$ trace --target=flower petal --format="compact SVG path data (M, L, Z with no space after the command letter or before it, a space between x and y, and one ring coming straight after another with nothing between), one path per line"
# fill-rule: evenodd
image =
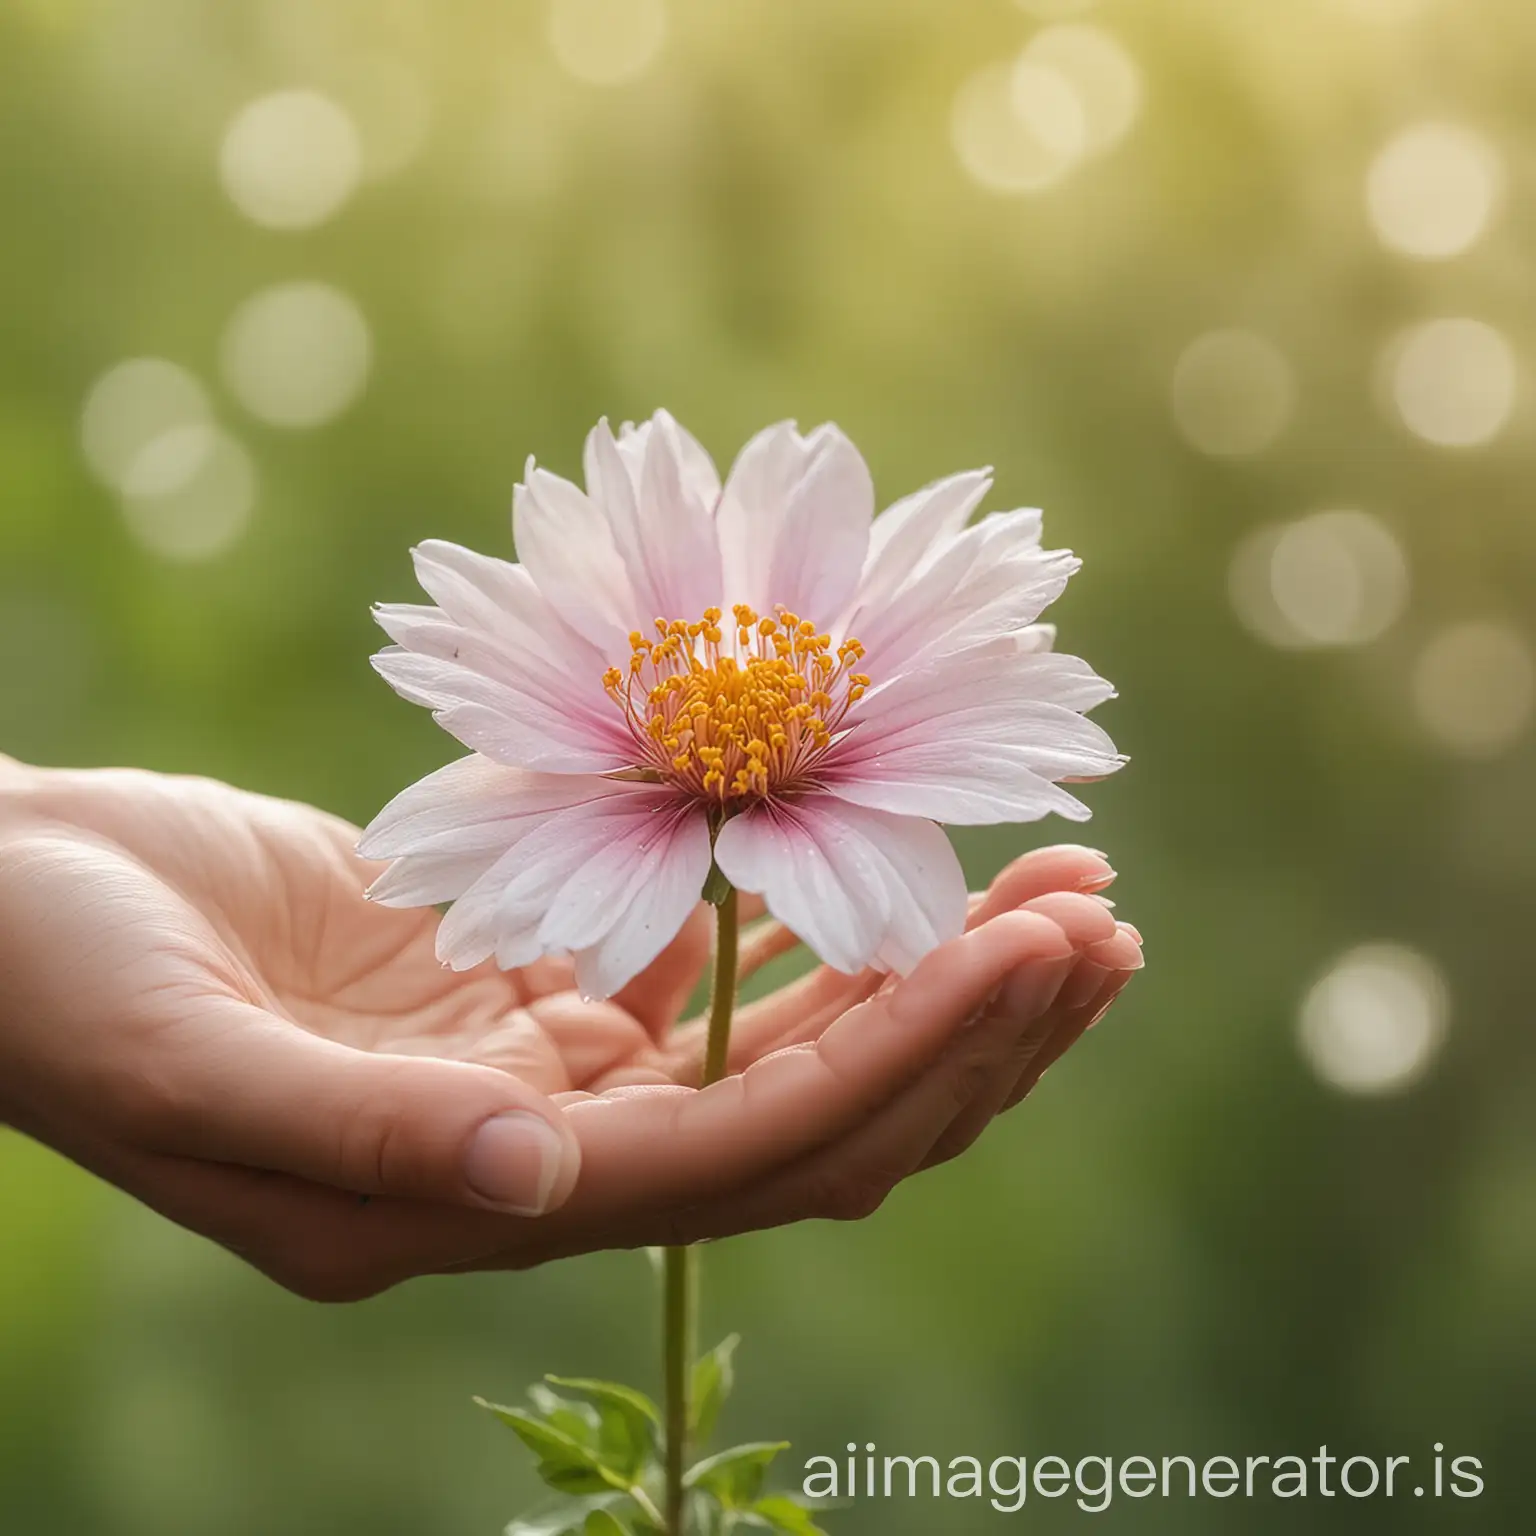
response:
M1091 810L1062 788L1035 773L1020 748L994 744L965 749L963 774L956 771L957 752L951 746L928 744L899 750L877 760L839 771L825 780L828 793L851 803L904 816L924 816L953 825L979 825L1037 820L1053 812L1073 821L1087 820Z
M438 956L455 969L466 969L493 955L503 969L528 964L542 955L577 948L596 951L583 963L588 996L610 995L647 964L673 938L696 903L709 866L708 821L698 809L653 786L591 780L585 798L563 805L550 805L547 782L525 786L540 807L506 827L506 849L462 893L438 930ZM555 782L575 784L574 775Z
M1030 510L994 514L960 533L882 605L860 604L849 616L844 628L866 645L869 670L877 687L898 674L979 642L1030 626L1061 593L1080 564L1068 551L1044 551L1039 548L1040 514Z
M896 591L942 551L964 526L992 485L990 469L961 473L936 482L898 501L874 520L868 552L856 600L857 605L871 610L889 601Z
M616 734L611 744L597 739L574 714L564 722L543 702L468 665L391 646L372 657L372 665L403 697L430 709L438 723L465 745L501 764L558 773L585 774L617 770L632 762L633 754Z
M585 459L589 497L608 520L615 546L627 572L636 605L632 627L649 632L652 619L697 619L706 608L722 603L721 560L714 518L714 497L701 493L699 469L689 472L681 429L666 412L658 412L643 433L632 433L625 443L640 445L622 453L605 421L600 421L587 440Z
M609 998L649 965L678 933L698 903L712 861L707 817L693 808L675 815L669 825L654 826L649 834L651 845L634 867L625 890L605 891L603 904L612 915L605 933L589 946L575 949L576 981L584 997Z
M627 656L626 636L640 623L654 616L641 614L606 517L578 487L528 461L525 483L514 487L513 533L519 558L542 593L559 614L611 656Z
M419 580L441 607L395 604L376 607L375 619L403 649L439 664L402 660L392 651L374 664L408 698L438 710L474 704L475 709L506 710L518 729L509 735L476 712L455 716L476 738L460 737L504 761L556 771L602 771L632 762L633 748L619 713L601 685L606 664L601 653L559 619L523 568L439 541L429 541L413 551Z
M964 881L957 860L941 828L844 804L829 795L809 794L789 803L764 803L728 821L717 836L715 858L725 876L742 890L763 895L770 911L834 968L853 974L870 964L906 970L934 945L962 931L966 906Z
M803 438L789 421L760 432L739 454L723 490L717 515L727 601L747 603L766 615L780 606L827 626L851 603L867 554L874 503L873 485L867 467L852 443L834 426L825 424Z

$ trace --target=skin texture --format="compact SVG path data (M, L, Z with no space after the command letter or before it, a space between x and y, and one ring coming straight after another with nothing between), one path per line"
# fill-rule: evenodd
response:
M903 1178L961 1153L1097 1020L1142 963L1139 935L1097 895L1115 878L1103 856L1074 846L1040 850L1015 861L972 906L970 931L927 957L906 980L818 969L738 1011L728 1079L699 1092L702 1026L677 1020L708 960L711 915L703 906L658 961L610 1003L582 1002L566 963L546 960L519 972L444 970L433 955L436 911L380 909L361 894L380 867L353 853L356 829L322 812L209 782L125 770L39 771L0 760L0 1116L180 1223L228 1247L290 1290L318 1300L357 1300L417 1275L478 1268L516 1269L587 1250L701 1240L808 1218L867 1217ZM511 1215L480 1195L465 1171L480 1128L507 1110L530 1112L557 1137L541 1215ZM746 972L793 945L793 937L766 920L743 935Z

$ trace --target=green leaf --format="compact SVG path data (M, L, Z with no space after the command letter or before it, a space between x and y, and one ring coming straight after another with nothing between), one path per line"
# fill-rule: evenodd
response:
M655 1454L660 1428L660 1414L655 1404L641 1392L622 1384L592 1379L549 1376L545 1379L552 1384L584 1395L596 1401L599 1418L599 1457L605 1464L623 1472L630 1481Z
M590 1448L597 1449L600 1437L601 1415L591 1404L563 1399L543 1385L536 1384L529 1389L529 1396L539 1414L546 1422Z
M631 1479L601 1462L593 1450L575 1438L525 1410L493 1404L477 1398L476 1402L507 1424L539 1459L537 1473L546 1483L562 1492L575 1494L600 1492L609 1489L627 1491Z
M630 1536L625 1526L608 1510L596 1510L589 1514L582 1528L583 1536Z
M809 1511L790 1497L783 1495L771 1495L760 1499L752 1507L752 1513L762 1518L773 1530L785 1533L789 1536L827 1536L823 1529L816 1525Z
M504 1536L569 1536L582 1530L591 1513L619 1502L622 1496L612 1490L597 1496L570 1500L539 1514L520 1517L505 1528Z
M709 1491L726 1509L743 1509L753 1504L759 1496L767 1467L779 1453L788 1447L788 1442L763 1442L735 1447L696 1463L685 1475L684 1486Z
M690 1438L696 1446L705 1443L713 1432L722 1406L732 1390L733 1378L732 1357L741 1337L733 1333L696 1362L693 1370L690 1400Z

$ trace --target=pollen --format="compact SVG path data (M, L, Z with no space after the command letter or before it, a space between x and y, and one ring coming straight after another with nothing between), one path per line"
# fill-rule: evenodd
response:
M764 798L814 782L814 766L844 729L847 712L871 686L869 674L853 670L865 655L864 646L851 637L836 644L811 621L785 610L764 617L745 604L734 606L727 624L720 609L708 607L698 621L655 619L655 640L637 631L630 635L631 654L626 667L612 666L603 674L603 686L624 713L637 746L638 763L680 789L721 806Z

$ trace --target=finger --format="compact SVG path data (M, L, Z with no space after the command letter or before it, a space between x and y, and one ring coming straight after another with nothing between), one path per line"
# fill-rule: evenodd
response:
M1028 1042L1023 1041L1014 1060L967 1106L930 1152L923 1165L926 1169L951 1159L974 1144L991 1120L1028 1094L1050 1066L1061 1057L1104 1012L1141 962L1139 949L1125 933L1085 950L1064 980L1044 1021Z
M885 978L877 971L850 978L823 968L740 1011L733 1031L730 1061L734 1070L768 1051L812 1038L842 1010L872 994ZM996 879L987 893L973 898L966 926L972 930L995 916L1054 893L1098 892L1114 880L1115 872L1101 853L1072 844L1033 851L1012 862ZM705 1034L702 1025L691 1025L674 1039L673 1048L685 1053L680 1065L702 1058ZM1107 931L1103 920L1069 905L1065 909L1074 930L1088 942ZM796 941L786 930L764 938L763 962L792 947ZM1049 904L1040 909L1055 917Z
M1067 1016L1045 1048L1026 1068L1000 1108L1000 1113L1014 1107L1030 1094L1043 1076L1086 1032L1100 1021L1144 963L1138 950L1106 974L1097 992Z
M651 965L617 994L613 1001L631 1013L642 1025L653 1040L658 1039L675 1024L709 963L714 911L701 902L690 915L678 934Z
M704 1090L641 1088L568 1104L564 1112L582 1142L583 1177L566 1210L549 1217L551 1223L640 1204L687 1203L741 1184L840 1136L924 1071L1009 972L1029 958L1063 958L1072 952L1059 928L1039 914L1009 914L932 952L903 983L845 1013L815 1044L777 1053Z
M739 962L739 976L744 982L769 962L791 951L801 942L798 936L776 919L771 920L743 934Z
M1106 856L1098 851L1074 845L1058 845L1029 852L1011 862L995 879L973 907L972 922L978 923L1052 892L1099 892L1112 883L1117 876Z
M1013 1083L1012 1064L1019 1054L1037 1050L1052 1030L1050 1002L1074 963L1072 957L1023 963L1011 973L998 997L988 1004L974 1024L951 1042L940 1061L881 1111L840 1140L743 1191L674 1214L668 1241L686 1242L723 1237L811 1218L861 1219L873 1213L896 1186L923 1165L934 1145L976 1097Z
M146 1087L131 1100L127 1139L152 1151L281 1172L356 1193L400 1195L527 1214L552 1209L570 1196L580 1169L580 1147L564 1115L543 1095L508 1073L476 1063L361 1051L309 1033L245 1002L212 993L189 1004L189 1016L150 1036L154 1049L134 1065Z
M816 1038L827 1025L851 1007L873 995L885 978L883 973L867 969L854 977L822 965L773 992L770 996L739 1008L733 1020L728 1055L728 1070L736 1072L775 1049ZM707 1023L699 1021L680 1027L669 1040L664 1060L678 1082L698 1082L707 1043Z

